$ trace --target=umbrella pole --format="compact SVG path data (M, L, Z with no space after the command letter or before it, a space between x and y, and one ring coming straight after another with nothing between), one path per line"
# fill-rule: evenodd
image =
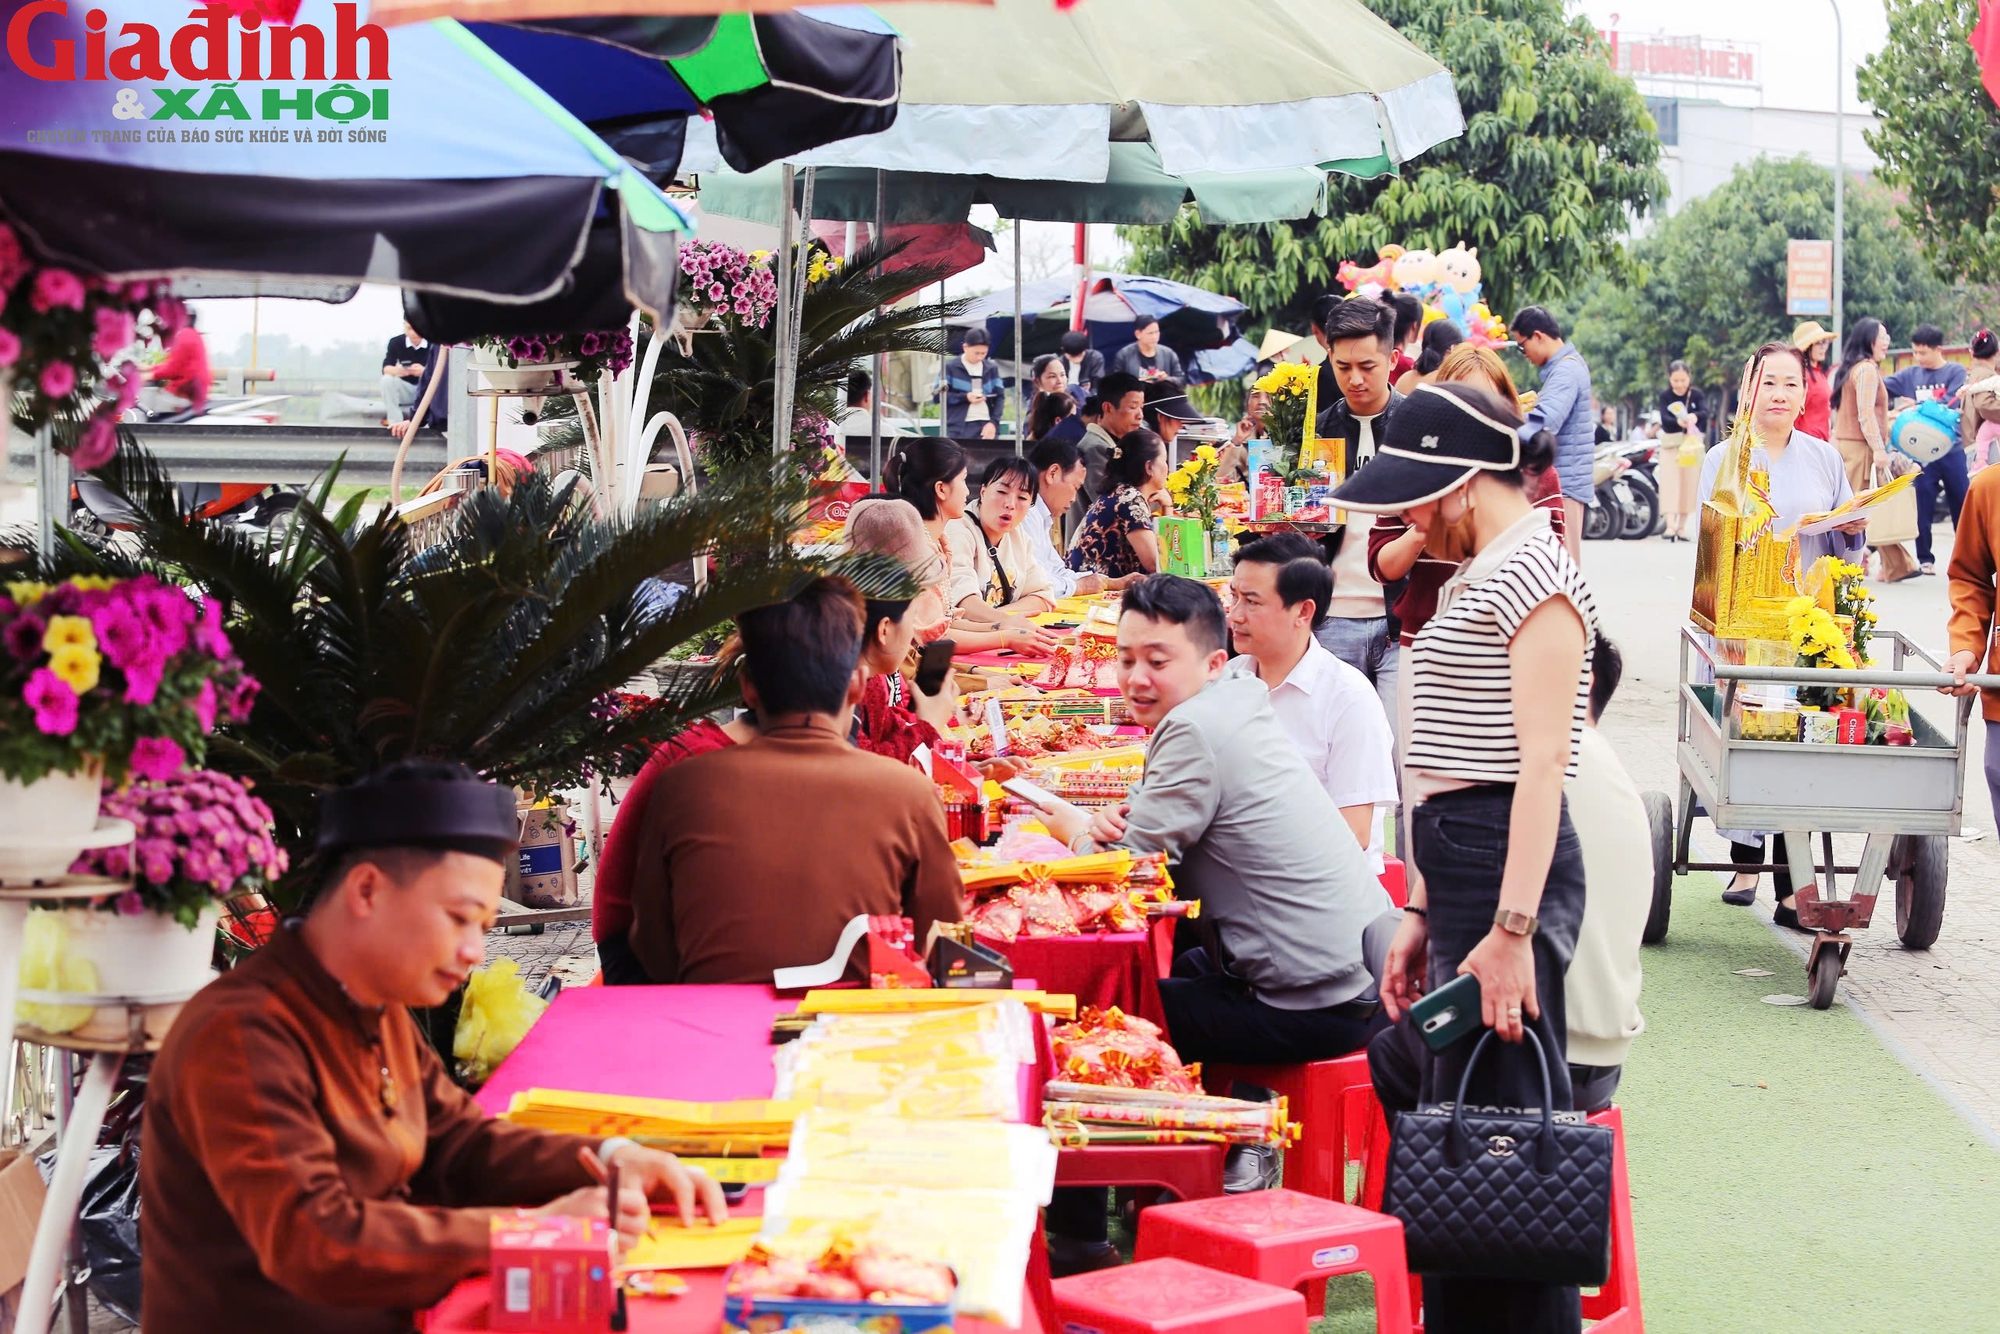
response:
M1026 415L1024 410L1025 372L1026 366L1023 347L1023 297L1021 220L1017 217L1013 222L1013 344L1015 371L1015 450L1017 457L1024 453L1025 443Z
M884 389L885 356L879 352L874 355L870 414L871 460L870 482L873 490L882 492L882 397ZM886 172L878 168L876 175L875 223L870 242L878 254L883 244L886 203ZM882 270L879 262L875 267L878 277Z
M792 299L791 275L794 243L793 210L794 169L788 162L780 166L781 219L776 272L777 304L774 329L773 438L773 458L783 455L787 435L786 388L790 381L788 332Z
M1085 303L1089 272L1087 223L1078 222L1075 229L1074 254L1076 277L1076 286L1070 328L1074 331L1082 331L1086 328Z
M811 225L813 215L816 178L816 167L809 166L804 171L800 217L800 238L794 264L795 290L791 313L791 324L787 335L791 347L786 395L786 446L790 447L793 436L793 421L796 415L796 399L804 301L809 288L810 250L813 240Z

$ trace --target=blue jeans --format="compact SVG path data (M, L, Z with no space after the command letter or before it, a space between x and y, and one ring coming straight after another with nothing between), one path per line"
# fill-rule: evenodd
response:
M1948 450L1943 456L1924 466L1916 485L1918 532L1916 541L1917 557L1920 564L1934 564L1932 529L1934 522L1937 489L1942 486L1955 531L1969 486L1968 465L1964 449L1955 447Z
M1389 630L1390 621L1385 617L1363 619L1327 618L1316 631L1316 639L1327 651L1362 673L1375 687L1394 738L1398 722L1397 683L1400 661L1400 646Z

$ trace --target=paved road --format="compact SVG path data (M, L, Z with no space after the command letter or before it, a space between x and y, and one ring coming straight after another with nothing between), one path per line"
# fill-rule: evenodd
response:
M1872 1023L1893 1050L1937 1087L1987 1139L2000 1143L2000 969L2000 840L1982 773L1984 730L1974 714L1963 817L1971 837L1952 840L1948 904L1940 938L1930 951L1906 951L1896 939L1892 902L1885 895L1872 928L1859 936L1838 995ZM1674 695L1678 671L1677 634L1686 616L1695 547L1652 540L1586 543L1583 558L1605 626L1625 654L1626 676L1604 726L1641 789L1676 790ZM1882 621L1943 657L1948 603L1942 574L1876 588ZM1912 693L1913 703L1946 734L1953 728L1951 700ZM1700 860L1726 860L1727 846L1700 820L1695 839ZM1774 991L1805 993L1803 968L1796 976L1773 978ZM1845 864L1859 849L1859 837L1835 843ZM1756 911L1768 918L1772 904L1768 879ZM1942 560L1949 551L1950 529L1940 526L1937 545ZM1805 937L1786 931L1780 933L1802 956Z

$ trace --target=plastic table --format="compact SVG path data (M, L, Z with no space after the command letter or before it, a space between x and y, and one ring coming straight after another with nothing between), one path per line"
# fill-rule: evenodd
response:
M491 1114L503 1113L515 1092L542 1087L649 1097L718 1101L770 1097L775 1081L769 1036L772 1019L796 1008L796 1000L763 985L656 987L588 987L565 989L481 1090L477 1101ZM639 1299L628 1302L631 1330L638 1334L712 1334L720 1326L722 1270L682 1271L689 1291L674 1299ZM491 1281L484 1276L466 1281L422 1318L424 1334L475 1334L486 1330ZM1039 1070L1023 1066L1025 1117L1039 1115ZM966 1318L956 1322L963 1334L1003 1334L1005 1327ZM1025 1303L1021 1334L1043 1334L1032 1299ZM1030 1268L1029 1285L1046 1284L1045 1260ZM745 1211L761 1213L761 1198L753 1188Z
M1103 1009L1115 1005L1123 1011L1165 1026L1157 981L1170 965L1175 918L1158 918L1149 931L1048 938L1020 938L1008 944L985 940L1011 961L1018 976L1034 976L1045 990L1075 995L1080 1009L1087 1006Z

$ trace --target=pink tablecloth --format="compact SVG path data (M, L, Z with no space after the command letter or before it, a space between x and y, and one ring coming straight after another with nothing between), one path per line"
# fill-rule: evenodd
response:
M796 997L781 999L772 987L756 985L658 987L587 987L566 989L480 1091L477 1101L491 1114L504 1113L514 1093L532 1087L702 1101L768 1098L774 1085L769 1034L773 1017L796 1009Z
M490 1114L504 1111L515 1092L534 1087L708 1101L770 1097L775 1080L768 1034L773 1017L796 1008L796 997L782 998L767 985L657 987L585 987L565 990L479 1093L478 1101ZM636 1300L629 1303L633 1334L712 1334L720 1326L722 1271L683 1271L690 1291L672 1300ZM483 1278L466 1281L423 1318L424 1334L474 1334L486 1330L490 1282ZM1024 1116L1038 1116L1039 1084L1033 1067L1023 1066ZM1003 1334L1004 1327L962 1318L956 1327L965 1334ZM1041 1334L1043 1327L1029 1301L1019 1334ZM760 1191L752 1190L748 1202L759 1209Z

